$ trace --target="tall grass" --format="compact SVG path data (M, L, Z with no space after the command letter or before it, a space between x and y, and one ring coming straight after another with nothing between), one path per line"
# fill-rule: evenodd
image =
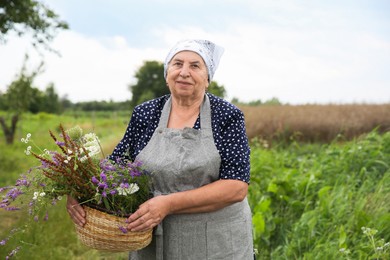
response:
M350 259L371 259L375 254L375 250L362 232L362 227L367 227L379 230L375 237L390 241L390 132L380 135L374 131L366 136L341 145L336 142L324 145L316 144L301 145L295 142L286 146L269 149L264 148L262 143L255 144L251 157L252 163L252 176L250 188L250 204L253 209L253 218L255 230L255 245L258 250L260 259L342 259L347 256L341 254L340 250L348 250Z

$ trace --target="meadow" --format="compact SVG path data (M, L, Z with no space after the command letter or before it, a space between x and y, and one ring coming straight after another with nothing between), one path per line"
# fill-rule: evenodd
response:
M254 242L258 259L390 259L390 186L390 115L390 105L369 106L357 106L348 108L332 106L325 112L323 107L307 107L305 116L304 106L242 107L246 117L248 134L251 138L251 182L249 190L249 200L253 212ZM59 116L41 113L36 115L27 114L23 116L18 128L15 144L11 146L5 145L3 134L0 132L0 187L11 184L18 178L19 174L26 172L36 161L22 152L27 148L19 140L30 132L36 144L41 147L52 148L48 129L57 131L59 122L68 127L78 124L86 131L95 131L100 138L105 154L109 154L124 133L129 117L128 113L108 113L70 114ZM127 253L103 253L86 248L78 242L73 226L64 207L65 201L61 202L50 210L48 222L34 222L29 231L15 236L4 246L0 246L0 258L5 258L6 254L20 244L24 247L16 254L16 259L127 259ZM21 224L27 212L12 212L0 211L0 240L9 234L12 228Z

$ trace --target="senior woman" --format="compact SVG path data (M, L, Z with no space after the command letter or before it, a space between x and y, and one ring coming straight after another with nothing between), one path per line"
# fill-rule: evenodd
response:
M222 48L207 40L185 40L177 43L167 55L164 65L164 75L171 94L157 98L139 105L134 109L130 122L123 138L110 156L114 161L116 157L141 160L145 168L152 172L154 197L144 203L128 219L128 229L132 231L140 231L156 227L152 243L144 249L130 253L130 259L253 259L253 249L251 212L246 198L249 184L249 147L245 127L243 114L238 108L224 100L206 92L216 70L223 52ZM69 197L68 202L68 210L74 221L82 226L85 222L82 207L74 206L77 202Z

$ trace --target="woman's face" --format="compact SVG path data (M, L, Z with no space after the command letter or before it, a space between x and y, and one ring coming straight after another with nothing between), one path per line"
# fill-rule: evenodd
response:
M201 56L194 52L190 51L181 51L174 56L170 62L168 66L166 79L171 93L175 96L181 98L203 98L206 89L208 85L208 75L207 68Z

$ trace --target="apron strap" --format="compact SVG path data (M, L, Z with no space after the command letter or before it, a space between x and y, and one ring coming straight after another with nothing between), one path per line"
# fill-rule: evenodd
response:
M211 121L211 111L209 97L205 94L200 111L200 124L202 129L210 129L212 128ZM171 97L169 97L164 106L162 111L159 123L158 128L167 128L169 118L172 104Z

